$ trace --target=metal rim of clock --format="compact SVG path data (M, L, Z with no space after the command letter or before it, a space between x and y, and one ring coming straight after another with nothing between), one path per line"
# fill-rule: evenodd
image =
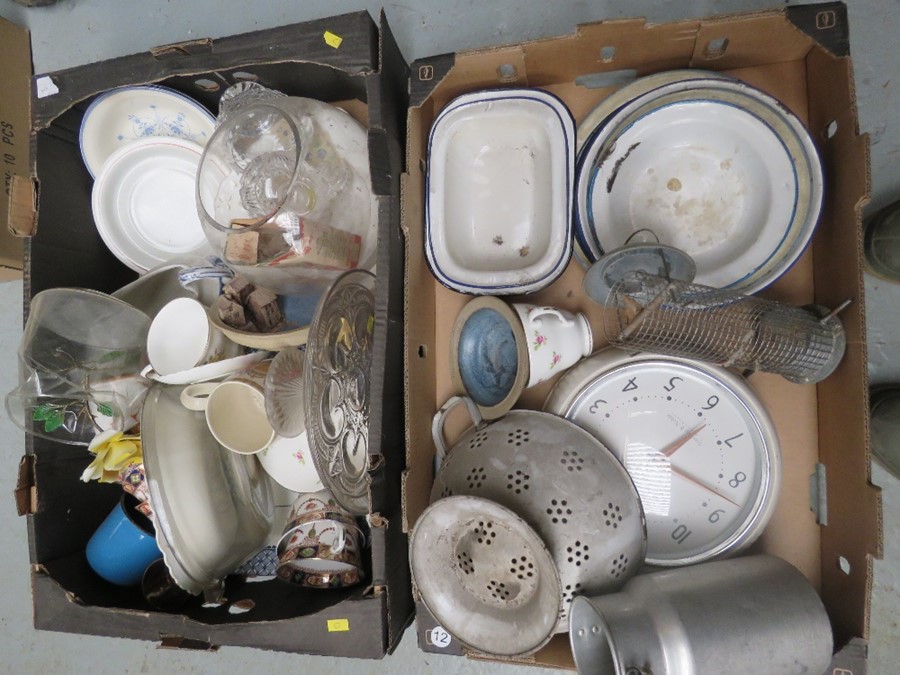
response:
M739 552L754 542L761 533L774 511L781 482L781 454L777 433L771 418L753 390L743 378L721 367L689 359L648 353L633 354L616 348L609 348L596 353L563 375L547 398L544 410L568 419L587 394L589 388L602 377L633 364L675 364L692 369L720 384L741 404L753 421L763 447L756 450L763 453L758 459L764 472L751 510L729 535L704 552L677 559L646 557L646 564L658 567L676 567L721 558Z

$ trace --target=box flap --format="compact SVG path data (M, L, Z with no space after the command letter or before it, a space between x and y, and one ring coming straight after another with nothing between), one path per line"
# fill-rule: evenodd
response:
M2 88L0 95L0 164L2 168L4 189L0 194L0 216L5 222L6 227L0 228L0 266L22 270L23 243L12 231L12 223L7 220L7 215L10 211L13 178L18 177L30 181L29 131L30 127L30 85L32 70L29 34L27 30L0 18L0 81ZM21 212L17 209L17 219L21 219Z
M16 487L14 493L16 503L17 513L21 516L35 513L37 509L37 496L34 478L34 455L26 455L21 458L19 465Z
M812 37L822 46L835 56L846 56L850 54L849 25L846 5L842 2L831 2L822 4L789 6L785 8L787 18L798 28Z

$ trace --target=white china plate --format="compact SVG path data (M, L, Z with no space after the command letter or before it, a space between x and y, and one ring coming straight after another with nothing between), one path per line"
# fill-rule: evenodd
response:
M188 410L180 402L181 387L153 386L145 401L141 419L143 455L147 479L154 510L157 542L173 578L180 587L194 594L215 590L222 579L263 546L272 530L274 507L269 479L254 456L230 452L218 444L210 433L203 413Z
M574 123L568 109L555 96L533 88L476 92L455 98L436 118L429 137L426 200L426 257L432 271L441 283L460 292L480 294L519 294L533 292L548 285L562 273L571 257L571 189L574 172Z
M679 81L650 91L622 108L597 129L581 150L576 188L576 235L583 253L591 261L620 246L636 231L648 227L663 243L680 248L693 257L697 265L697 283L753 294L775 281L800 257L815 230L821 206L823 178L816 148L801 122L775 99L740 82L716 79Z
M288 438L277 436L271 444L257 455L264 469L274 481L288 490L299 493L316 492L324 489L311 456L307 433L305 429L298 437Z
M86 110L79 132L79 141L82 157L91 176L96 178L105 162L117 149L136 140L151 137L168 137L181 139L204 145L215 129L215 118L208 110L192 99L173 90L158 86L149 85L114 89L96 98Z
M196 179L202 148L193 142L167 138L148 138L134 142L115 151L105 163L93 186L92 206L96 227L104 242L117 258L129 267L141 274L168 261L189 255L207 255L213 253L201 226L195 202Z
M226 359L196 367L191 369L167 375L160 375L148 365L141 373L142 376L161 383L171 385L183 385L208 381L224 377L230 374L244 370L265 359L270 354L265 351L256 351L251 353Z

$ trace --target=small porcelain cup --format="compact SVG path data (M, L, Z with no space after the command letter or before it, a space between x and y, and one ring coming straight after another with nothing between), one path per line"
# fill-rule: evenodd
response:
M314 495L312 499L300 498L292 511L292 516L277 547L278 557L277 577L310 588L333 588L349 586L359 582L362 576L361 552L363 537L352 517L337 506L324 503ZM336 510L326 511L312 510L323 506Z
M134 586L139 584L148 565L163 556L156 543L153 527L149 520L137 511L138 500L131 494L123 493L121 499L92 536L86 547L86 556L89 564L98 575L111 583L121 586Z
M192 411L205 411L206 421L211 433L220 444L232 452L248 455L260 452L269 446L276 436L265 411L264 384L270 361L263 361L252 368L238 373L219 383L202 383L190 385L183 389L180 396L181 404Z
M237 356L240 352L240 346L230 340L211 321L203 304L192 298L178 298L167 303L155 316L150 326L147 339L147 354L153 370L160 375L171 375L226 358Z
M525 331L527 341L530 376L527 384L528 388L572 366L593 351L593 338L590 326L585 316L580 313L576 314L549 306L538 306L521 303L513 303L512 307L519 317Z

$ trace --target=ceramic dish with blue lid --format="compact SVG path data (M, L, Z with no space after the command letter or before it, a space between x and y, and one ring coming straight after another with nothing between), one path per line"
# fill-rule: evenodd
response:
M468 93L451 101L433 122L428 143L425 245L426 259L433 274L443 285L462 293L495 295L531 293L549 285L564 271L572 254L571 199L574 171L575 128L571 114L559 98L538 89L506 89Z

